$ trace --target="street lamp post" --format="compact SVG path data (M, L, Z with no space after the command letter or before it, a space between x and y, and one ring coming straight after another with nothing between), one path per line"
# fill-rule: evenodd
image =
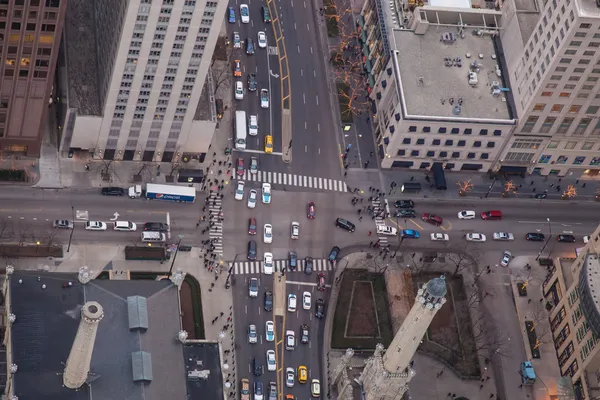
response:
M74 232L74 228L75 216L74 206L72 206L72 220L73 228L72 228L70 233L68 245L67 252L69 252Z
M184 235L178 235L179 239L176 249L168 274L168 276L172 276L172 272L176 258L179 251L179 248Z
M240 253L236 254L233 261L230 265L229 269L228 270L228 274L225 281L225 289L229 289L231 286L231 281L230 283L231 276L233 272L234 266L238 256L241 254L245 254L243 253Z
M486 198L488 198L489 195L497 181L497 180L498 179L494 178L493 182L490 184L489 189L486 194L485 197Z
M542 254L549 242L552 236L551 225L550 218L547 218L548 225L549 229L549 234L548 238L545 242L543 246L538 254L536 258L536 261L540 258Z

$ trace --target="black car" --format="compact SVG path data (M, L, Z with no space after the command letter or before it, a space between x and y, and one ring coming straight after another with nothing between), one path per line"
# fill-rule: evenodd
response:
M248 90L252 92L257 90L257 86L256 75L257 74L252 73L248 74L247 84L248 86Z
M324 300L322 299L317 299L315 305L315 316L320 319L322 319L324 316L324 311L325 313L324 306Z
M256 241L252 240L251 239L248 243L247 252L247 256L248 260L253 261L255 261L257 256L257 246Z
M304 269L304 273L308 275L312 274L313 268L313 258L311 257L306 257L305 260Z
M415 206L414 202L411 200L398 200L394 202L395 207L398 208L402 208L413 209Z
M267 6L262 6L263 20L263 22L268 23L272 22L271 21L271 18L269 10Z
M260 398L262 398L263 394L263 387L262 382L258 381L255 381L254 384L254 396Z
M571 243L576 241L575 236L570 234L560 234L557 236L557 240L560 242L569 242Z
M416 218L416 214L415 210L411 209L397 209L395 213L395 217L400 218Z
M253 374L258 377L262 375L264 371L263 366L257 359L256 357L254 358L253 359Z
M288 266L290 271L295 271L297 268L298 261L297 258L297 253L293 251L290 251L288 255Z
M265 311L269 312L272 311L273 305L273 293L270 291L266 291L264 294L264 307Z
M300 326L300 342L303 344L307 344L309 341L309 329L308 325L304 324Z
M333 263L337 258L340 252L340 248L338 246L334 246L331 250L328 257L329 261Z
M249 56L250 55L254 54L255 50L255 48L254 43L252 38L247 38L246 41L246 52Z
M527 239L525 240L534 241L544 241L545 239L545 235L541 233L527 233L525 237Z
M275 382L269 382L269 395L268 399L271 400L277 400L277 386Z
M105 196L122 196L125 194L125 190L123 188L117 187L105 187L101 189L101 194Z
M144 231L167 232L168 230L168 225L164 223L158 222L148 222L144 224Z
M539 193L534 196L536 200L537 199L544 199L548 196L547 195L546 193Z
M337 218L335 222L336 226L349 232L354 232L355 230L355 225L351 222L342 218Z

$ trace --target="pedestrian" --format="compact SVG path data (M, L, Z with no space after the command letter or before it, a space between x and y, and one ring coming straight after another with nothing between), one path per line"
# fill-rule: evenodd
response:
M410 181L413 181L414 180L414 176L411 176L410 179Z
M582 186L582 188L585 188L587 183L583 183Z
M519 387L521 390L523 386L523 384L520 384Z
M361 216L359 216L359 221L362 221L363 217Z
M551 185L550 183L550 188L554 187L554 183L552 183Z
M371 236L372 234L372 232L370 231L368 231L368 236Z
M369 248L371 248L373 246L373 242L372 240L369 244Z
M370 153L371 158L373 155L374 157L374 153L372 150Z
M220 312L220 313L221 318L224 314L224 312Z
M494 396L493 392L492 394L490 394L489 398L493 398Z
M485 386L482 384L480 384L480 390Z

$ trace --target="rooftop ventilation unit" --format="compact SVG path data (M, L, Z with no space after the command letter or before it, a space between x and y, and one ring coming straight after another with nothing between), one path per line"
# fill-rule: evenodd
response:
M460 115L461 113L462 107L460 105L456 104L452 107L452 111L453 115Z
M456 41L456 37L454 33L450 32L443 32L441 37L441 41L446 44L451 44L455 42Z

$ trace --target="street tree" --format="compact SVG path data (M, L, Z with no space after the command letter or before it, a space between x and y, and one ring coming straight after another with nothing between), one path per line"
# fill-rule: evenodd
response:
M576 188L572 185L568 185L567 189L563 192L562 197L563 200L570 200L575 198L577 194L577 192Z
M459 186L459 195L462 196L466 195L466 193L471 192L474 186L471 182L471 179L467 179L469 180L465 180L459 181L457 183L458 188Z
M511 181L507 181L504 185L502 195L504 197L510 196L508 195L513 194L518 197L518 186L517 186Z
M474 269L477 266L480 254L470 246L470 242L464 242L459 245L448 247L448 252L445 257L446 261L452 268L452 276L456 277L464 270L468 268Z

